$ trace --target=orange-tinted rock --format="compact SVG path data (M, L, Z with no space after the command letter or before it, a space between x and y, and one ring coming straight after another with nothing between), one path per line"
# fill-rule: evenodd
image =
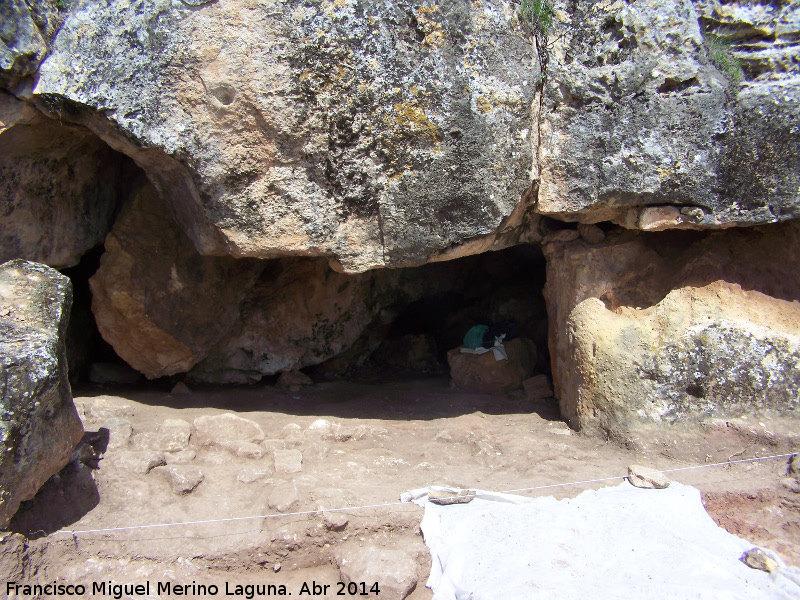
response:
M203 359L211 347L229 331L239 315L239 304L250 289L261 267L257 262L226 257L208 257L199 255L190 241L173 221L165 203L149 183L139 183L106 240L106 250L97 273L90 280L93 296L92 307L101 335L127 363L150 378L184 372Z
M550 346L555 391L563 415L573 427L629 428L645 422L671 422L707 416L731 417L762 412L797 414L800 386L796 367L800 352L800 287L796 274L800 268L800 223L793 223L709 234L617 234L592 247L581 241L547 246L548 278L545 291L550 317Z
M517 338L504 344L508 359L497 361L492 351L482 354L461 353L461 347L452 349L447 354L452 380L458 388L470 391L499 394L521 388L524 380L530 376L536 364L536 348L533 342L524 338Z

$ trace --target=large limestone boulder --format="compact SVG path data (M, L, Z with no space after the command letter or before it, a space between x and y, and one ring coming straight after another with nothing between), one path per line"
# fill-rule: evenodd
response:
M794 129L800 108L797 38L800 33L800 7L794 2L765 3L675 0L653 3L557 1L550 39L535 36L520 14L519 3L508 0L462 0L418 6L399 1L341 0L298 5L274 0L74 2L60 12L48 1L6 2L2 33L8 57L0 66L15 82L15 93L61 123L82 123L115 149L132 157L167 201L178 224L202 255L268 258L289 255L326 257L335 270L348 272L450 259L539 239L540 214L589 223L610 220L631 229L714 228L782 221L800 216L800 138ZM714 34L731 39L733 48L719 50Z
M15 259L0 266L0 373L4 382L0 404L2 415L0 422L0 527L5 527L22 501L30 499L47 479L66 465L74 448L82 437L83 429L72 399L68 380L64 337L72 298L70 280L47 266Z
M124 179L130 161L114 151L87 129L48 119L29 104L0 91L0 237L0 261L22 258L59 268L75 266L86 251L102 243L119 208L120 201L119 182Z
M431 254L462 242L493 235L509 219L520 225L524 211L513 212L530 186L536 136L533 114L540 68L531 43L515 19L517 4L506 0L458 1L429 5L363 0L309 3L239 0L125 3L88 0L72 7L41 68L32 98L42 109L85 124L110 144L132 156L169 200L180 224L202 253L266 258L293 253L330 257L338 269L354 272L378 266L422 264Z
M641 423L672 422L710 416L731 417L754 413L797 414L800 385L797 368L800 355L800 288L796 275L800 262L800 224L794 221L783 225L714 234L611 235L603 244L590 247L580 240L547 246L548 280L545 290L550 316L550 346L555 389L563 414L574 427L634 427Z
M800 217L800 138L794 129L800 110L800 91L796 41L800 28L800 7L795 3L759 3L711 0L666 0L662 2L606 2L572 3L559 0L542 109L539 152L541 180L537 208L540 213L589 223L610 220L630 228L653 230L765 223ZM732 40L732 48L715 40L714 34ZM733 59L738 59L745 68L742 72Z
M140 181L134 188L128 201L105 242L106 251L96 274L91 278L92 308L101 335L127 363L148 377L153 378L186 371L202 360L213 346L227 333L239 317L239 305L251 287L261 268L257 261L235 259L228 257L203 257L198 254L191 242L175 223L165 202L150 184Z

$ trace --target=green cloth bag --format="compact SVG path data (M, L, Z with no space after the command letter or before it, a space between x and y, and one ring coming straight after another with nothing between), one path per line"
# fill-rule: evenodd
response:
M483 346L483 336L488 331L489 327L485 325L476 325L471 328L464 337L463 346L466 348L474 350Z

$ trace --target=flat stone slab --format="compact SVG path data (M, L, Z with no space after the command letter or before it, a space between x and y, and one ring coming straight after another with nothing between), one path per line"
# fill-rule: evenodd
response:
M199 468L193 466L179 465L166 465L168 466L157 467L152 470L153 473L157 473L165 477L170 484L173 492L178 495L184 495L190 493L195 490L200 483L205 479L204 475Z
M288 450L283 450L275 449L273 453L275 468L275 472L290 474L300 472L302 469L302 453L298 450L294 449Z
M335 560L339 568L341 579L344 583L357 582L377 582L380 590L380 599L385 600L401 600L407 597L416 587L418 579L418 569L415 561L403 550L386 548L375 546L362 546L364 547L342 549L337 552Z
M671 484L671 480L662 473L656 470L646 467L638 465L630 465L628 468L628 480L633 486L646 489L662 489L666 488Z

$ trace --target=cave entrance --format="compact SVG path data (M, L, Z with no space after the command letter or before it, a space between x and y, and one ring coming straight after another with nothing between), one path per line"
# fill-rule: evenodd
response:
M163 388L181 381L193 386L274 383L282 372L301 370L319 380L385 381L451 374L447 352L459 348L471 327L512 323L513 335L533 348L524 359L526 377L550 373L547 339L547 313L542 292L545 281L545 261L540 246L521 245L498 251L404 269L381 269L349 275L332 271L325 258L287 257L265 260L200 255L162 197L131 158L115 151L91 131L77 124L62 124L34 111L0 137L0 175L8 195L5 244L1 249L6 259L22 257L57 267L73 281L74 298L67 340L70 379L73 384L131 385L150 381ZM103 244L112 228L116 241L109 249Z
M349 350L341 355L308 370L312 376L326 378L346 378L358 381L382 381L423 376L444 376L450 374L448 351L461 347L466 333L474 326L509 325L514 332L507 337L521 338L530 350L525 358L527 376L550 373L550 363L547 342L548 320L543 294L546 272L545 259L539 246L521 245L506 249L402 270L397 284L400 292L395 302L383 309L378 319ZM483 391L480 385L474 391ZM512 362L518 357L510 356Z
M95 133L80 124L50 118L32 105L5 94L0 94L4 122L0 132L0 201L0 262L19 258L49 265L69 277L73 284L73 302L66 340L70 380L74 383L112 379L119 382L133 382L141 376L132 370L100 336L91 307L91 295L88 282L99 266L105 240L130 194L132 182L145 176L131 158L113 149Z
M61 269L62 274L70 278L73 286L73 300L66 338L66 347L70 381L73 386L81 386L88 383L99 384L136 384L144 378L118 356L114 349L100 334L92 309L92 298L89 281L99 267L105 246L99 245L92 249L82 256L79 263L72 267Z

